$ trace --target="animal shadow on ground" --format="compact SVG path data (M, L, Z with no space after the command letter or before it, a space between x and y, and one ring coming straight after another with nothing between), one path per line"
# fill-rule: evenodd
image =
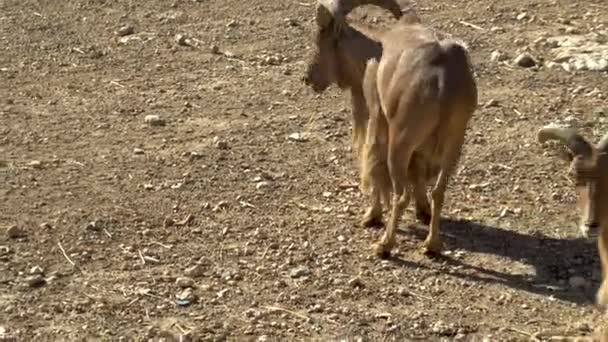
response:
M449 273L454 276L478 282L499 283L506 286L579 304L593 304L595 293L599 286L599 281L589 281L601 271L596 241L582 238L570 239L555 239L541 234L527 235L511 230L489 226L465 220L453 220L442 218L441 231L444 247L456 250L464 250L475 253L491 254L507 258L533 267L536 272L525 272L518 274L511 269L519 268L506 265L500 270L494 261L489 268L467 263L450 255L431 256L433 259L444 262L450 267ZM416 225L412 225L404 230L399 230L400 234L413 236L423 241L429 229ZM574 276L581 276L587 280L582 289L572 289L568 281ZM413 267L411 262L393 256L392 260L404 267Z

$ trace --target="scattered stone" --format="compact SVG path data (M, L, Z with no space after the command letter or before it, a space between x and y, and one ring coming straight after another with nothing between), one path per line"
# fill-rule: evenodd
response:
M308 135L304 133L293 133L288 136L288 139L297 142L305 142L309 140Z
M503 61L507 59L507 56L501 52L497 50L496 50L491 53L490 60L494 62L498 62Z
M261 190L265 189L270 187L271 183L267 181L261 181L257 183L256 184L256 189Z
M133 34L135 31L134 27L131 25L127 24L119 28L115 33L117 36L122 37Z
M144 154L144 150L139 148L134 148L133 151L134 154L137 155L142 155Z
M166 228L173 226L175 223L175 221L170 217L165 217L165 218L163 222L163 227Z
M568 280L570 286L575 289L583 289L587 287L587 280L584 278L580 276L573 276Z
M53 228L52 225L47 222L42 222L44 223L41 223L39 227L42 229L51 229Z
M101 230L102 227L101 226L98 221L94 221L87 223L85 226L85 230L89 231L93 231L97 232Z
M453 328L447 324L442 321L438 321L431 325L432 332L438 335L449 336L449 335L453 335L455 332Z
M197 300L197 297L192 288L186 288L180 293L179 293L177 297L179 302L184 303L180 305L184 306L193 303ZM186 304L186 305L182 305L184 304Z
M179 287L184 288L190 288L194 286L194 281L192 278L188 277L180 277L176 279L176 283Z
M291 270L290 275L291 278L299 278L307 276L311 274L311 272L309 268L305 266L300 266Z
M144 122L147 124L151 126L164 126L166 123L164 119L163 119L158 115L147 115L146 117L145 115Z
M41 267L37 265L33 267L29 270L30 274L35 275L37 274L40 275L44 274L44 269Z
M33 287L39 287L45 284L47 282L46 281L42 275L38 274L27 277L25 280L28 286Z
M177 44L181 46L191 46L192 44L190 39L184 35L182 34L176 34L174 39Z
M519 21L523 20L527 18L527 13L525 12L523 12L519 14L516 17L516 19Z
M185 274L189 277L195 278L200 277L204 275L204 270L202 266L203 265L197 264L195 265L190 267L185 270Z
M211 53L214 54L220 54L221 52L219 46L215 45L212 45L210 48Z
M516 57L513 62L518 66L522 67L523 68L530 68L536 66L537 64L536 60L528 53L524 52Z
M33 160L28 163L29 166L35 169L41 169L43 165L41 161L37 160Z
M499 103L498 101L494 99L489 99L484 105L485 108L498 107L499 107Z
M356 277L354 278L353 278L348 281L348 285L354 288L362 288L365 286L361 278L360 277Z
M223 150L228 149L228 144L226 141L222 140L217 136L216 135L213 139L213 145L217 148Z
M20 226L13 225L8 228L6 232L8 237L12 239L22 238L26 236L26 231L19 227Z

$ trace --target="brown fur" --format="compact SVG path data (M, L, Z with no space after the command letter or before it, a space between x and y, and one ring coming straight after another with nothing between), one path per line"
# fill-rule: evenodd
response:
M392 203L391 214L384 237L376 244L376 254L386 257L394 246L396 229L400 218L408 204L412 192L416 202L417 216L422 219L430 217L429 233L425 242L426 251L439 252L441 248L439 229L440 214L449 177L459 160L467 126L477 105L477 88L465 48L456 42L438 39L432 30L420 24L401 22L382 36L383 54L379 59L368 62L365 78L365 93L370 115L365 143L361 160L362 189L371 195L371 205L364 217L364 224L381 221L382 213L381 198L387 204ZM426 185L432 182L431 201L429 205L426 193Z
M606 135L596 147L572 129L563 129L547 126L539 131L538 138L541 143L550 139L560 140L566 144L570 151L567 158L570 162L570 174L575 184L575 189L577 196L577 203L581 213L580 229L585 236L598 238L598 249L602 266L602 283L596 297L598 304L604 307L608 307L608 135Z

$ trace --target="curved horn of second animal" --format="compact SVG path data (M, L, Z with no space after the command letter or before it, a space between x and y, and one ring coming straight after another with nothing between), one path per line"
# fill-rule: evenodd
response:
M588 141L579 134L572 128L565 128L549 125L540 129L537 134L537 138L540 143L543 143L548 140L556 140L560 141L566 145L574 155L578 155L588 157L592 154L592 148Z

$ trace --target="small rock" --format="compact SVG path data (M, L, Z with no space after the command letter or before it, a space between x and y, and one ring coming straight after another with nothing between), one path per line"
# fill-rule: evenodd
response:
M185 35L181 34L176 34L174 39L177 44L183 46L191 46L190 38L189 40Z
M213 139L213 145L217 148L223 150L228 149L228 144L226 141L222 140L217 136L216 135Z
M175 224L174 220L170 217L165 217L165 218L163 222L163 227L166 228L173 226Z
M42 229L51 229L53 228L52 225L47 222L42 222L44 223L41 223L39 227Z
M265 189L270 187L271 183L267 181L261 181L257 183L256 184L256 189L260 190Z
M144 150L139 148L134 148L133 151L134 154L137 155L142 155L144 154Z
M364 284L360 277L356 277L354 278L353 278L348 281L348 285L354 288L363 288L364 286Z
M29 163L28 164L29 166L35 169L41 169L42 167L42 162L38 160L33 160Z
M121 27L114 33L118 36L121 37L122 37L133 34L135 31L133 26L131 25L126 25Z
M88 223L85 225L85 230L98 232L99 231L101 230L101 226L97 221L93 221Z
M293 278L299 278L307 276L311 274L311 272L309 268L305 266L301 266L293 269L292 270L290 273L290 277Z
M192 278L186 277L180 277L176 279L176 283L179 287L184 288L190 288L194 286L194 281Z
M192 288L187 288L177 295L178 300L183 302L192 303L196 301L197 297Z
M6 232L8 237L12 239L14 239L21 238L26 236L26 232L21 228L15 225L13 225L8 228Z
M163 119L158 115L147 115L146 117L145 115L144 122L147 124L151 126L164 126L166 123L164 119Z
M528 53L522 53L514 59L514 63L519 66L525 68L530 68L536 66L537 64L536 60Z
M46 281L42 275L38 274L27 277L25 280L29 287L39 287L45 284L47 282Z
M491 53L490 60L494 62L506 60L508 58L503 53L497 50L496 50Z
M211 53L214 54L220 54L220 50L219 46L215 45L212 45L210 48Z
M44 274L44 269L41 267L37 265L33 267L32 267L29 272L33 275L40 275Z
M573 276L568 280L570 286L575 289L583 289L587 287L587 283L586 279L580 276Z
M194 277L192 278L200 277L204 274L204 270L202 266L203 265L197 264L195 265L190 267L185 270L185 274L189 277Z
M495 107L499 107L499 103L498 101L494 99L489 99L484 105L485 108Z
M309 140L306 133L293 133L288 136L288 139L293 141L300 142L305 142Z
M525 12L523 12L519 14L516 17L516 19L519 21L526 19L524 18L527 18L527 13Z

